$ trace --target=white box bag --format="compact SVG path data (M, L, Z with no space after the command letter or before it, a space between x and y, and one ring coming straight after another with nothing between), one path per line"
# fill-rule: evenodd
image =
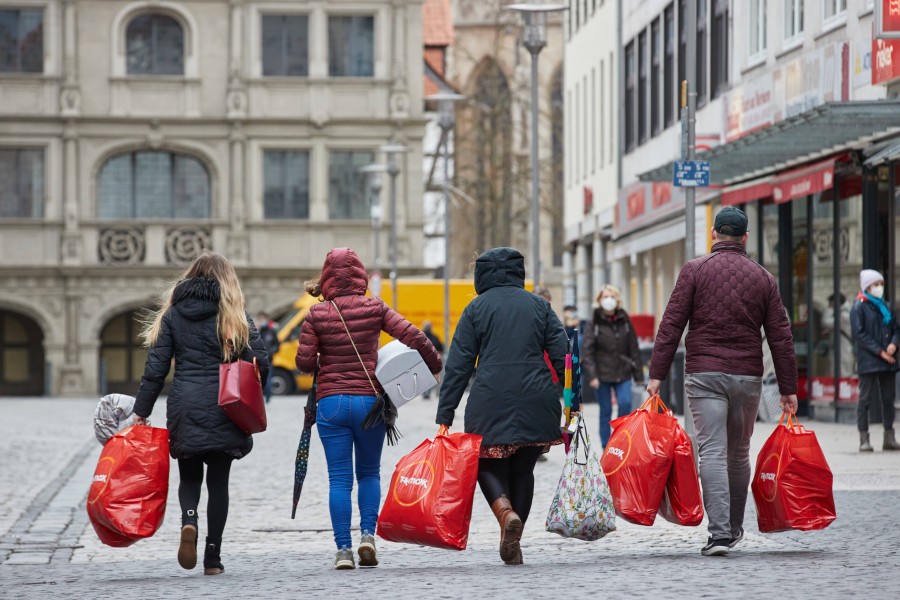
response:
M436 386L437 382L418 352L410 348L399 341L395 340L387 344L379 350L375 372L375 376L396 407L401 406Z

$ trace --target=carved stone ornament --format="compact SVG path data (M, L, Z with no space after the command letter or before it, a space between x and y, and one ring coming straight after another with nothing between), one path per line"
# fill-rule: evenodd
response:
M104 264L119 264L123 265L144 263L146 245L144 231L136 227L121 226L123 227L112 227L101 230L98 243L98 254L100 262Z
M207 229L193 226L183 226L167 230L165 248L167 263L178 265L187 265L203 252L212 250L211 235Z

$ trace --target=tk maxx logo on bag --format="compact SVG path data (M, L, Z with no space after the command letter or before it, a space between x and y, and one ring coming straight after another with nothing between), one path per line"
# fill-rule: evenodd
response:
M115 458L107 456L100 459L97 466L88 495L87 502L89 505L93 505L103 493L109 482L109 474L115 463Z
M626 429L622 429L622 436L617 435L615 441L617 446L610 444L607 447L605 452L603 469L607 477L611 476L625 465L632 448L632 439L631 432ZM612 462L605 456L615 456L618 460L618 464L612 466ZM622 444L623 441L628 443ZM623 448L618 446L626 446Z
M780 468L780 455L777 453L773 453L767 457L758 470L759 486L762 497L769 502L773 501L777 492L777 474Z
M397 480L398 484L394 486L394 499L400 506L413 506L422 500L429 490L434 479L434 468L430 460L425 459L408 465L401 471L397 473Z

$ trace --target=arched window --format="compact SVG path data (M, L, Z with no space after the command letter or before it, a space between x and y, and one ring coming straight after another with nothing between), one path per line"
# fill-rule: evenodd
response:
M211 195L209 174L203 164L193 157L168 152L152 151L138 151L115 156L106 162L101 169L98 182L98 219L206 219L211 217Z
M127 71L128 75L184 75L184 34L181 24L174 18L161 14L143 14L136 17L128 24L126 33Z
M43 343L43 333L37 323L26 316L19 313L0 309L0 396L9 395L40 395L44 393L44 379L45 359Z

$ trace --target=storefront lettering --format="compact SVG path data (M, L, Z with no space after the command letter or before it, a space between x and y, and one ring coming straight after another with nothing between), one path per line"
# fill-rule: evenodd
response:
M646 210L645 193L645 189L642 185L641 187L629 193L627 197L627 218L630 221L644 214Z
M873 62L872 75L872 85L888 83L900 77L900 40L884 39L873 38L872 47Z

